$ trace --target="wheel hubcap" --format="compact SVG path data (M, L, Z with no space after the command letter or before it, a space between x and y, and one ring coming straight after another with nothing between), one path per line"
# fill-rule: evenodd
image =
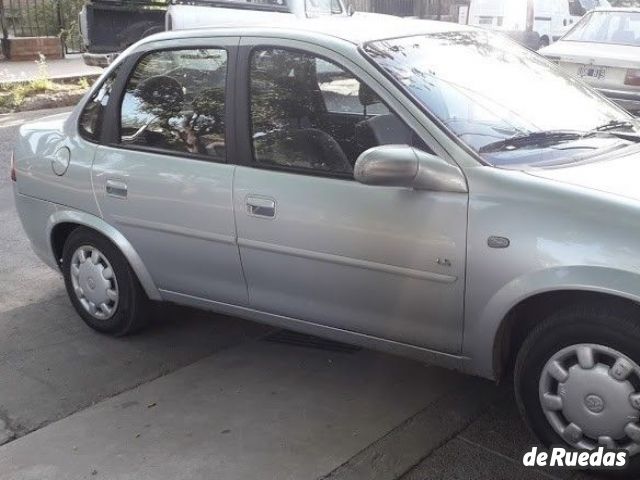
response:
M71 281L76 297L87 312L94 317L101 320L106 320L113 316L118 305L119 296L117 282L111 266L106 257L96 248L92 246L82 246L75 251L71 260Z
M599 446L626 449L631 456L640 452L640 367L627 356L611 348L594 344L579 344L565 348L554 355L543 368L539 386L540 401L545 415L553 428L567 443L577 448L594 449Z

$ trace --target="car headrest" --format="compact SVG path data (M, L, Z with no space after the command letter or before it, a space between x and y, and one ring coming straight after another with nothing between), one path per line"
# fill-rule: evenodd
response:
M368 86L363 83L360 83L359 90L358 94L360 103L364 106L368 106L380 103L380 100L373 90L371 90Z

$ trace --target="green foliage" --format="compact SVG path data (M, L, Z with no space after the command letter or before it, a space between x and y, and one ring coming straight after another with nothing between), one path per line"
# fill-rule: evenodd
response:
M17 108L24 103L25 99L33 95L49 91L54 89L55 85L50 79L48 71L48 67L45 56L40 53L39 58L36 62L38 66L38 72L35 78L25 83L19 83L11 84L5 87L1 88L0 99L0 108L11 110Z
M49 90L53 88L53 83L49 77L48 66L45 55L39 54L39 58L36 62L38 69L38 73L36 77L27 84L30 90L35 93L42 92Z
M45 56L41 54L36 62L38 66L38 72L34 79L27 82L20 82L0 85L0 112L6 112L18 109L29 98L39 94L60 92L65 91L75 91L88 89L90 85L86 78L82 78L75 84L62 84L53 82L49 75L47 62Z

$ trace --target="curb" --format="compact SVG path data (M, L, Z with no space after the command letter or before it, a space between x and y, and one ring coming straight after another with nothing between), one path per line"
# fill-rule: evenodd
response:
M98 79L102 73L97 74L74 75L68 76L49 76L48 79L54 82L63 84L70 83L76 83L82 79L86 79L91 83ZM21 79L16 79L0 80L0 86L10 86L19 84L24 83L28 83L34 79L28 78L19 78Z
M6 113L14 113L38 110L42 110L62 107L75 106L82 98L86 93L85 89L80 91L41 94L25 99L24 103L11 112Z
M68 91L64 91L40 93L24 99L23 103L14 108L10 108L6 107L0 108L0 114L10 114L15 113L58 108L63 107L75 106L84 96L88 90L84 89L76 89Z

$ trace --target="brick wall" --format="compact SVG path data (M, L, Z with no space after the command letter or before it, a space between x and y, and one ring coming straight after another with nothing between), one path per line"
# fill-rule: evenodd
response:
M48 59L58 59L63 58L63 50L61 41L59 37L21 37L19 38L11 38L7 40L7 52L8 56L11 61L17 61L38 60L40 52Z

